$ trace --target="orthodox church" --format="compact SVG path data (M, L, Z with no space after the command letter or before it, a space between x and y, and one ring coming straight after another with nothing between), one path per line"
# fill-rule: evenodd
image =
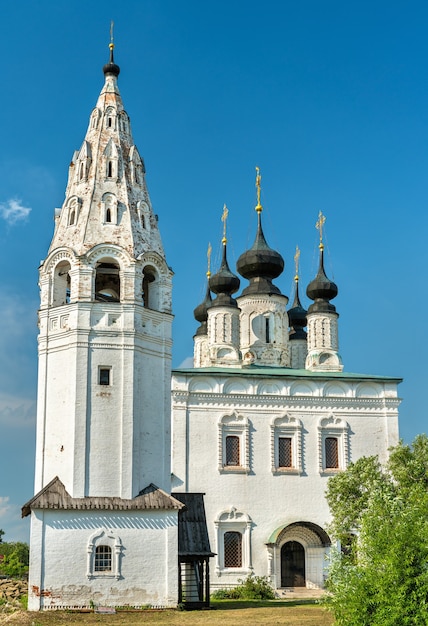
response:
M118 89L119 67L114 61L112 42L109 61L103 68L105 80L80 150L73 153L63 207L55 210L55 229L49 252L40 267L39 362L35 496L23 506L23 515L31 515L29 610L105 605L174 606L181 602L196 606L209 603L209 588L234 585L249 573L268 577L274 589L324 586L326 556L332 541L325 529L330 517L324 495L327 479L361 456L378 454L383 461L398 438L398 379L345 373L338 349L338 312L331 302L339 291L324 271L323 216L319 215L320 253L318 273L306 290L312 303L307 311L301 306L296 269L294 303L287 309L288 299L273 282L285 268L282 256L268 245L262 229L261 174L256 176L257 200L254 245L238 258L237 271L248 283L237 297L241 281L228 266L225 209L222 265L209 277L206 298L195 310L194 368L171 370L172 338L172 279L146 185L144 162L133 141L130 123Z

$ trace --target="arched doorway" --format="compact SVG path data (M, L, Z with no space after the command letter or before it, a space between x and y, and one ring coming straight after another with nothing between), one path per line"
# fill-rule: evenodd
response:
M287 541L281 548L281 587L306 587L305 566L305 550L302 544L296 541Z

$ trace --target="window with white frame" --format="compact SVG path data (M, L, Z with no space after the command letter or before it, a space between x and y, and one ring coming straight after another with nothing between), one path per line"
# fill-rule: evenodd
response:
M252 572L251 553L251 537L252 519L247 515L233 507L220 513L215 521L217 546L216 565L216 570L218 575L239 573L240 575Z
M318 426L318 441L319 467L321 473L332 473L346 469L349 461L349 426L346 421L338 417L331 416L321 419Z
M302 425L300 420L293 416L286 415L280 417L274 418L271 424L271 462L272 472L277 473L298 473L302 471L302 448L301 441Z
M94 572L112 572L112 550L110 546L101 544L96 547L95 551L95 555Z
M219 471L226 472L241 472L246 473L250 470L249 453L249 423L247 417L233 413L232 415L224 416L219 420L219 444L218 449Z
M87 577L90 579L99 577L102 578L112 578L121 579L122 541L113 531L101 530L97 530L89 539L87 549Z

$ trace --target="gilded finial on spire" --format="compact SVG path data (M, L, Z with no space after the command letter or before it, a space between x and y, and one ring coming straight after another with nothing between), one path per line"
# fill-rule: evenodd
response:
M257 204L255 208L255 209L259 214L263 209L263 208L261 204L261 179L260 168L256 166L256 180L257 200Z
M326 216L320 211L319 212L318 219L315 226L319 230L320 238L320 242L319 247L322 251L324 249L323 238L323 227L326 220Z
M295 268L295 275L294 279L296 283L299 281L299 268L300 250L299 248L296 244L296 251L294 256Z
M226 232L226 224L228 215L228 211L229 212L227 207L226 204L224 204L222 217L221 219L223 223L223 236L222 243L225 244L227 243Z
M211 274L211 269L210 271L211 264L211 260L212 248L211 243L208 244L207 255L207 270L206 274L208 279L210 278Z

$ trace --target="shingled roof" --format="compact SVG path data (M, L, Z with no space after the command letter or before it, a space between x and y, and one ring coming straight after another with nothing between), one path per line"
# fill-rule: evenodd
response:
M32 509L81 510L151 510L155 509L162 510L181 510L186 507L181 501L169 495L152 483L142 490L135 498L127 499L116 497L97 497L93 496L81 498L74 498L69 495L60 479L56 477L22 507L22 517L28 516Z
M203 496L203 493L192 493L174 492L173 497L181 502L184 508L180 510L178 518L178 546L179 558L186 561L186 557L210 557L215 555L211 551L207 527Z

